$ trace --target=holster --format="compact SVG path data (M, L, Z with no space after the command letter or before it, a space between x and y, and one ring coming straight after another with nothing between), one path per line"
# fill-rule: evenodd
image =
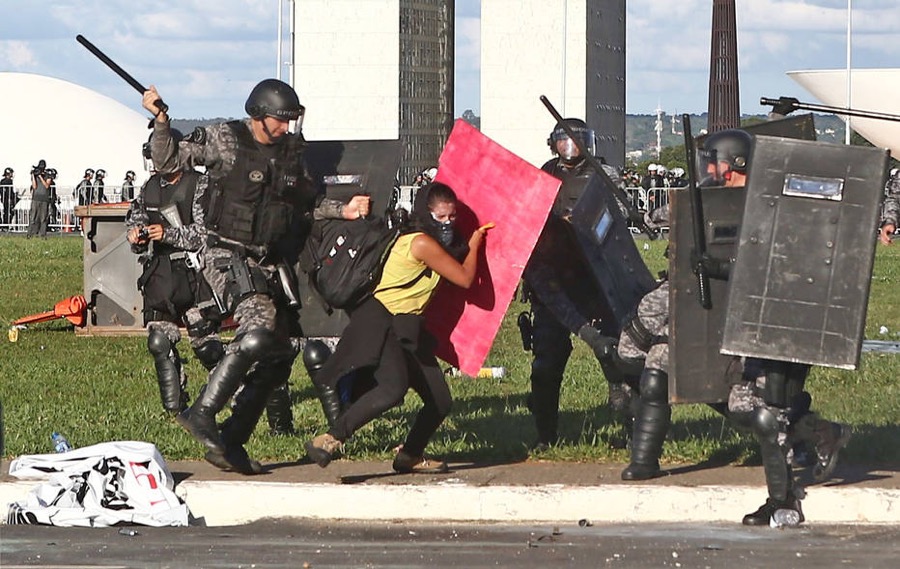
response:
M240 251L233 251L230 259L224 259L217 261L217 265L228 264L225 268L227 272L226 285L227 296L230 302L228 308L230 313L244 299L254 294L270 295L271 291L265 274L258 266L250 266L246 257Z

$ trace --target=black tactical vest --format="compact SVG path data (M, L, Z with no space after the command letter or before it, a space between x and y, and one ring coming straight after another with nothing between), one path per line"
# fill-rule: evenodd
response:
M212 180L205 207L208 228L221 236L247 245L270 246L285 236L294 220L295 214L310 211L314 204L316 193L306 176L302 164L302 154L305 143L300 135L286 135L284 140L271 148L270 158L266 156L255 141L247 125L241 121L227 122L238 142L234 164L225 176Z
M162 215L161 210L167 206L175 204L183 226L193 222L192 205L197 184L200 174L194 171L184 171L177 183L163 186L159 175L152 176L145 185L143 191L143 200L150 224L161 224L164 228L173 225ZM168 254L174 251L173 247L160 242L155 242L154 251L158 254Z

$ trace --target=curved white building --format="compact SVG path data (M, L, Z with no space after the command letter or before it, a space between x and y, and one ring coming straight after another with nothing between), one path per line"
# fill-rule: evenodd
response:
M851 79L850 108L860 110L900 115L900 69L851 69ZM795 81L825 105L847 108L847 69L837 70L808 70L787 72L788 76ZM889 148L893 157L900 158L900 122L851 117L851 128L859 133L876 146Z
M61 198L80 181L86 168L103 168L107 173L106 186L120 186L128 169L137 173L136 186L148 177L141 154L142 145L149 135L148 119L135 109L140 109L140 95L135 92L134 110L90 89L65 81L35 74L0 72L0 91L3 103L0 107L0 169L11 166L15 171L15 187L19 190L30 185L29 171L41 159L46 160L48 166L58 170L57 184Z

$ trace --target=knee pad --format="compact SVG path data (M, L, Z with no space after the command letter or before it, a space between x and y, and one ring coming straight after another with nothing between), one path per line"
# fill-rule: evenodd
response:
M217 340L211 340L193 348L194 354L204 367L208 370L212 370L224 355L225 351L224 347L221 341Z
M172 342L164 332L151 328L148 333L147 342L148 351L155 357L160 356L167 356L173 347Z
M322 368L331 355L331 351L327 345L321 340L309 340L303 350L303 363L308 372L315 372Z
M640 386L640 396L643 401L661 404L668 404L668 377L666 373L658 369L649 368L645 368L641 375Z
M235 340L234 344L235 348L234 352L244 358L254 361L265 359L276 361L292 361L296 355L296 351L290 341L265 328L257 328L247 332Z
M772 410L767 407L760 407L755 409L752 415L752 427L754 432L759 438L767 440L776 440L781 430L781 425L776 414Z

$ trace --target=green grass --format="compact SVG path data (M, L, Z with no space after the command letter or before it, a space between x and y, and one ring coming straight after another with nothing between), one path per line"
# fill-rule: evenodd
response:
M0 391L6 430L6 456L51 452L50 432L62 431L76 447L112 440L143 440L155 443L169 460L202 459L202 448L168 418L161 408L152 365L142 337L77 337L65 320L57 320L23 329L16 344L0 337ZM530 354L522 352L514 317L527 306L514 301L486 364L507 367L507 375L501 380L450 378L455 408L432 442L428 452L457 461L502 462L523 460L536 433L524 401L529 391ZM843 457L848 463L900 465L900 388L896 379L900 373L900 357L866 353L857 373L816 367L807 385L814 398L814 406L826 417L851 424L856 433ZM0 235L0 326L6 329L15 318L49 309L59 300L83 292L82 244L80 238L27 239ZM605 406L606 386L597 363L584 343L577 340L562 389L560 433L565 442L541 456L546 459L564 461L627 462L627 452L609 447L620 434ZM710 462L758 463L756 446L703 405L675 406L673 424L662 461L671 464ZM303 454L302 441L324 429L324 418L307 375L298 363L291 380L293 407L299 438L268 436L264 418L248 445L250 454L264 461L294 461ZM900 310L896 301L900 287L900 246L878 247L866 333L867 338L900 340ZM410 392L404 404L361 430L345 448L350 459L389 458L392 448L402 442L413 414L421 405L416 395ZM653 272L664 269L663 242L654 242L643 252ZM195 394L206 371L191 357L185 365ZM881 325L889 329L887 336L877 333Z

